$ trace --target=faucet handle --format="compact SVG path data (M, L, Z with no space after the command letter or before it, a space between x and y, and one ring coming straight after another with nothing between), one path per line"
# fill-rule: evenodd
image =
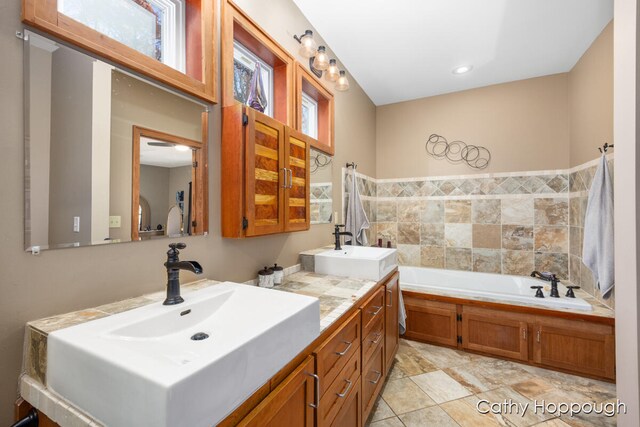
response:
M186 244L184 243L172 243L168 245L170 249L166 252L170 260L172 260L177 261L179 253L178 249L182 249L186 248Z
M169 248L174 249L172 250L180 249L184 249L186 248L186 244L184 243L171 243L170 245L169 243Z

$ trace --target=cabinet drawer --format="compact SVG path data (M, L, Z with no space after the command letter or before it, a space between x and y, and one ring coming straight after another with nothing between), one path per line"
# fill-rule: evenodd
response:
M352 356L356 353L360 359L361 336L360 333L360 314L358 310L316 350L317 370L317 374L320 379L320 392L321 397L331 385Z
M362 403L361 380L360 377L354 386L338 414L331 425L334 427L360 427L363 425L362 418Z
M321 398L318 410L318 426L330 426L350 396L355 391L360 375L360 356L359 352L352 355L347 363L339 373L331 385L327 387L326 392Z
M385 287L381 286L374 294L361 308L362 312L362 318L363 336L367 336L379 318L384 318L384 301Z
M367 420L370 413L376 400L376 398L382 387L385 379L384 374L384 347L381 342L376 348L368 365L364 369L362 375L362 389L363 411L363 419Z
M380 316L374 323L368 335L363 336L362 347L362 361L363 367L367 365L371 359L371 357L379 344L384 341L384 319Z

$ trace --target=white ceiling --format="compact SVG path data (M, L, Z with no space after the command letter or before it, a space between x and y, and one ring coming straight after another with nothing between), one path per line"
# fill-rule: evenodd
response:
M376 105L381 105L506 82L569 71L613 17L613 0L322 0L293 0ZM471 72L461 75L452 74L453 68L471 63L474 67Z
M145 137L140 137L140 164L143 165L172 168L192 165L192 150L184 151L179 151L172 147L161 147L148 145L148 142L154 141L157 142L163 142L156 139L152 139Z

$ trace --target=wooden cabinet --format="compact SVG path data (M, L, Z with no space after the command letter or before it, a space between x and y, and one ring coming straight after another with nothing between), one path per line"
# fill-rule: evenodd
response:
M358 379L357 383L355 384L342 407L342 408L336 417L332 425L336 427L360 427L363 425L362 410L362 402L361 379Z
M514 313L501 312L498 316L495 311L478 308L470 308L464 307L462 315L461 340L462 348L524 361L528 360L528 324L525 317Z
M363 305L361 309L362 313L362 335L367 336L374 327L379 318L384 318L385 313L384 311L385 305L384 301L385 293L385 286L380 286L377 290Z
M458 330L457 329L457 308L456 304L428 300L412 296L404 295L404 299L407 316L406 322L408 327L403 337L410 339L455 347L457 343Z
M326 392L322 395L318 409L317 416L317 426L321 427L334 425L334 421L345 405L358 383L361 371L360 356L359 352L353 354L332 383L324 389Z
M251 108L237 104L223 108L223 126L221 174L222 194L222 237L240 238L294 231L308 230L310 224L309 169L309 160L310 138Z
M360 325L360 313L358 310L314 352L317 362L317 374L320 379L320 395L322 396L330 385L332 384L343 368L354 354L360 355L361 336Z
M364 368L362 374L362 387L363 409L363 419L367 420L384 383L386 377L385 372L384 346L381 342L377 347L370 361Z
M311 375L314 371L314 358L310 356L272 392L246 417L237 425L247 427L314 427L315 411L313 407L316 398L314 391L314 379Z
M385 338L384 342L385 372L388 372L393 362L394 358L399 346L399 274L396 273L385 285Z
M606 325L596 325L579 321L575 321L560 319L538 319L534 327L535 335L533 347L534 362L542 365L611 379L615 379L615 337L613 327Z

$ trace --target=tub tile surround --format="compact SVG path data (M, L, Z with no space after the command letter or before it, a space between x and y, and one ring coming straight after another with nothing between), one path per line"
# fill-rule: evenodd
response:
M609 307L614 308L614 298L602 299L589 270L583 265L581 256L584 227L584 217L589 190L599 158L567 170L542 171L439 177L392 179L376 179L357 173L358 187L368 192L362 198L365 208L372 225L370 243L382 238L384 246L388 240L397 248L400 265L416 266L519 275L527 275L534 270L555 272L564 281L580 286ZM350 179L343 167L343 192L345 203ZM613 170L613 154L607 154L609 168ZM376 189L375 198L370 192Z
M311 224L329 223L331 220L333 206L332 201L332 182L326 182L324 183L310 183L310 218Z
M379 398L366 425L371 427L436 425L441 426L487 427L498 426L614 426L617 418L594 414L573 416L540 412L536 414L533 409L534 401L559 402L616 402L616 388L613 384L508 361L467 353L453 349L400 339L400 346L390 373ZM492 402L511 401L530 405L525 414L508 414L496 415L479 413L476 406L482 398Z
M160 291L154 293L104 305L90 309L73 312L28 322L25 333L25 350L23 360L23 372L19 386L21 396L34 406L42 411L54 421L63 426L101 426L96 421L46 388L46 370L47 338L48 334L57 330L76 325L161 301L165 298L166 292ZM321 332L334 322L377 284L373 281L318 274L311 272L301 271L301 265L285 268L285 282L274 290L301 294L318 298L320 302L320 328ZM198 281L182 285L182 293L185 297L191 292L221 283L213 280L204 279ZM246 285L255 285L254 281L248 281Z

